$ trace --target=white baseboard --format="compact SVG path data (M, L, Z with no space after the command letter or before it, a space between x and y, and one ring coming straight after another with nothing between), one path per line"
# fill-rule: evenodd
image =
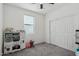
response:
M55 45L62 48L69 50L73 52L75 52L71 49L70 49L63 47L62 46L50 43L49 44Z

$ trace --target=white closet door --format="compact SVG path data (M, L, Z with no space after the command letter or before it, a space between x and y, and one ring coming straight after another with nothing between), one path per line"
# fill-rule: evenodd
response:
M56 40L55 36L57 35L55 35L56 31L55 26L56 28L55 23L55 21L53 21L48 24L50 24L49 27L50 25L49 30L49 38L50 38L49 42L53 44L57 43L55 42Z
M75 38L74 32L75 34L74 30L74 26L73 22L74 24L73 19L74 21L73 17L65 17L63 18L58 19L54 21L51 21L50 24L50 38L51 36L50 41L51 43L59 46L67 49L73 50L73 46Z

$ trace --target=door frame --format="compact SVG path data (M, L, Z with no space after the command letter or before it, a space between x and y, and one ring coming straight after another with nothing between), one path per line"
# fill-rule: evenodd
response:
M49 20L49 43L51 43L51 20Z

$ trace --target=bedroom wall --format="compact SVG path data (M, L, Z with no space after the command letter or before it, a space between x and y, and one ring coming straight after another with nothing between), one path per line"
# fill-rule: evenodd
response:
M28 15L36 17L35 18L35 29L34 27L35 31L34 29L34 34L27 36L29 37L24 39L27 41L31 39L34 41L36 42L34 43L40 43L45 41L44 38L45 37L44 34L44 15L34 12L20 8L12 5L6 4L4 4L4 29L7 27L12 27L16 30L23 30L24 28L24 15Z
M3 24L2 26L3 22L3 5L4 4L0 3L0 55L2 55L2 30Z
M46 19L45 17L46 21L46 25L45 23L46 27L45 25L46 29L46 32L45 30L46 36L46 41L49 43L51 43L50 41L50 39L52 40L53 41L53 38L54 38L55 36L56 41L58 42L53 42L52 43L53 44L55 44L61 47L74 51L77 46L75 44L75 30L78 29L79 29L79 4L77 3L75 3L71 4L73 3L67 4L65 4L63 3L62 7L58 7L58 9L57 9L53 11L52 12L53 8L47 15L46 13ZM50 38L50 36L51 35L49 27L51 27L50 25L50 22L52 22L56 27L56 30L58 32L53 32L51 33L55 33L54 37L53 37L52 39ZM71 26L73 27L70 28L68 28L68 26L72 25ZM64 30L67 30L65 31L64 32L63 34L63 29ZM63 26L67 25L67 27L65 27ZM64 41L65 43L67 40L67 42L65 45ZM55 28L55 27L53 27L51 28ZM70 44L73 43L73 45ZM72 28L73 30L70 29ZM57 33L57 38L56 36ZM62 43L63 41L63 44L60 43ZM66 36L65 34L66 32ZM57 22L58 21L60 22Z

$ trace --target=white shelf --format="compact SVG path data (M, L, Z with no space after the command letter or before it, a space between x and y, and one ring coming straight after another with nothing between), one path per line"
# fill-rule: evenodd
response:
M12 53L13 52L15 52L25 48L25 43L23 43L24 38L23 38L24 36L23 37L21 36L19 39L20 39L19 41L4 42L4 54ZM12 50L12 47L16 45L20 45L20 48L19 49ZM10 50L8 52L6 48L10 48ZM5 37L5 34L4 34L4 37ZM20 35L20 34L19 35ZM22 37L22 38L21 38ZM4 40L5 41L5 40Z

